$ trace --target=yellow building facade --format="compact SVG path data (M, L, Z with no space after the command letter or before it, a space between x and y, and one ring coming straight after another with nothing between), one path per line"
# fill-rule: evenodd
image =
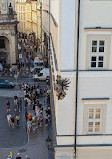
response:
M41 36L41 14L40 3L38 1L26 0L16 0L15 3L15 10L17 14L17 18L19 22L18 29L19 32L26 33L28 35L34 33L36 40L37 38L40 42Z
M26 33L27 29L26 20L26 2L25 4L26 0L16 0L15 3L15 10L17 14L17 19L19 22L18 27L18 31L24 33Z

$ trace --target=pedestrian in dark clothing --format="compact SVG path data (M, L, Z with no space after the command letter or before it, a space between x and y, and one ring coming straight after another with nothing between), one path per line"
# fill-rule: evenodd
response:
M17 122L17 126L20 126L20 117L19 113L16 117Z
M22 100L23 99L19 98L19 113L21 111L22 105Z
M11 127L14 128L14 123L15 121L13 115L11 118Z
M33 104L33 110L35 113L35 106L37 105Z
M17 153L17 155L16 159L22 159L22 156L21 158L20 153Z
M6 106L7 110L7 114L10 110L10 102L8 101Z
M27 111L26 111L24 116L26 120L26 124L28 119L28 115Z

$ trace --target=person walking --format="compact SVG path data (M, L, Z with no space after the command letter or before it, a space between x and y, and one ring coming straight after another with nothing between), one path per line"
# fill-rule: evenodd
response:
M29 120L30 122L32 119L32 114L30 112L28 116Z
M8 125L11 126L11 115L10 112L7 116Z
M27 123L28 132L31 132L32 128L32 122L29 120Z
M16 108L17 96L14 96L14 109L16 112Z
M17 125L18 126L20 126L20 117L19 113L16 117Z
M21 158L20 153L17 153L17 155L16 159L22 159L22 156Z
M10 102L8 100L6 107L7 109L7 113L10 112Z
M20 92L21 94L22 92L22 84L21 82L19 86Z
M45 125L47 128L48 124L48 114L46 112L45 119Z
M14 126L15 120L13 115L11 118L11 126L14 130Z
M25 115L24 116L27 124L28 119L28 115L27 111L25 111Z
M19 113L21 111L22 105L22 100L23 99L19 98Z

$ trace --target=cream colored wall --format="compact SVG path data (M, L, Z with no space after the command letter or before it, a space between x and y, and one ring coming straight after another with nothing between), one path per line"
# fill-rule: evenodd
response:
M75 119L75 93L74 89L75 85L75 74L73 72L67 73L62 73L61 71L61 76L63 79L66 78L70 80L71 82L72 83L68 85L71 86L65 91L66 93L66 95L64 99L63 100L59 100L57 99L56 111L57 111L56 121L57 135L74 135L75 127L75 121L74 123ZM58 98L57 96L56 98Z
M74 48L75 42L75 18L74 13L75 15L75 9L76 1L72 0L68 1L65 1L63 0L60 7L61 7L60 12L60 20L59 18L60 27L59 25L60 29L61 27L60 32L61 43L59 43L60 47L58 47L62 50L59 51L61 55L60 64L61 70L65 70L69 72L71 69L73 72L74 68L74 66L75 60L74 62L75 52L75 46Z
M106 146L100 147L95 146L93 147L77 147L77 149L76 154L77 152L76 158L79 159L111 159L112 153L112 147L110 146L104 147ZM74 148L72 147L67 147L63 148L61 147L57 147L59 148L55 148L55 159L74 159Z
M108 71L79 71L78 95L78 108L77 131L77 135L86 135L87 133L86 128L87 130L87 105L96 105L103 106L103 118L102 123L103 121L102 135L80 136L77 137L77 144L85 145L98 144L112 144L112 136L108 134L112 134L112 116L110 112L112 112L112 88L111 84L112 78L112 73ZM79 70L89 70L90 41L93 38L99 39L102 38L107 40L106 63L106 69L112 69L112 45L111 47L112 39L112 31L108 29L108 30L95 29L87 30L83 29L86 27L94 27L98 26L105 27L112 27L112 22L110 16L112 12L112 2L103 0L81 0L80 23L80 30L79 53ZM62 100L57 101L57 97L55 97L56 125L57 135L74 135L74 126L75 122L73 119L75 118L74 113L75 115L75 74L72 78L66 74L73 74L66 72L65 74L58 72L62 75L62 77L69 78L71 81L70 87L68 88L66 97ZM111 147L88 147L83 148L79 147L77 149L77 159L110 159L112 155ZM64 52L62 57L62 51L64 46L62 41L67 39L62 38L63 28L60 28L67 26L62 24L63 18L61 12L62 7L63 4L61 0L60 4L60 8L58 32L58 44L54 47L58 46L58 50L60 58L66 65L66 58L68 53ZM59 147L55 149L55 158L58 159L64 158L65 159L73 159L73 155L74 149L67 148L64 150ZM57 144L61 145L74 144L74 137L65 137L57 136ZM95 100L83 101L82 98L109 98L109 100ZM51 24L52 35L55 30L52 23ZM74 15L77 15L77 9L71 17L75 19ZM73 50L71 54L73 58L74 54ZM54 42L55 40L56 34L53 38ZM68 46L71 41L69 39ZM76 46L75 41L73 46ZM60 59L60 65L62 62ZM72 34L73 37L73 31ZM66 13L65 16L66 18ZM75 61L76 63L76 58Z
M79 147L77 149L77 159L111 159L112 157L112 147L110 146L106 146L108 147L81 147L83 148Z
M74 148L70 147L61 148L63 147L59 148L55 148L55 159L74 159Z
M56 21L58 25L59 23L59 0L51 0L51 13Z
M112 134L112 118L110 113L112 110L111 104L112 102L112 91L111 84L110 84L112 80L112 73L110 72L106 72L105 70L102 74L102 70L101 72L96 72L94 71L90 72L86 71L88 72L80 72L79 75L79 89L78 94L79 92L78 105L78 123L77 134L80 135L85 134L84 131L84 120L86 120L86 118L84 116L84 111L86 110L85 108L85 104L91 105L92 104L100 105L101 104L105 105L105 110L104 112L106 117L105 118L105 122L104 120L105 126L104 124L105 129L103 133L104 134ZM109 100L102 100L96 101L97 100L90 101L92 100L86 101L82 101L82 98L109 98ZM105 138L104 141L108 143L108 141L105 141Z
M110 16L112 13L112 3L111 1L107 1L97 0L99 1L93 0L82 0L80 4L81 4L80 11L80 40L79 45L80 43L79 50L79 69L81 69L83 70L88 68L86 64L86 59L88 53L88 55L90 54L89 49L90 46L88 46L88 35L87 30L86 30L83 28L90 27L101 27L108 28L112 26L112 21L110 20ZM106 39L108 36L108 50L107 54L110 54L110 50L111 51L109 47L110 44L112 39L111 34L110 35L111 40L109 42L109 35L107 35L107 31L108 32L112 32L109 30L104 29L106 30L96 29L98 30L94 30L93 34L91 36L95 37L96 35L96 39L99 35L99 38L105 36ZM108 69L112 69L112 64L109 64L109 65ZM93 31L91 28L90 32ZM112 58L112 56L109 57ZM112 59L109 60L112 61ZM106 10L105 12L103 11ZM101 34L102 32L102 36Z

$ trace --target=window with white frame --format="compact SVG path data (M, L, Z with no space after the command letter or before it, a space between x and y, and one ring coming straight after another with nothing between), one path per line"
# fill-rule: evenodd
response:
M87 133L91 134L95 133L93 134L98 134L99 133L100 134L102 130L101 131L102 127L102 108L100 107L88 107L88 114L87 129Z
M105 48L106 50L105 45L105 40L92 40L91 42L91 46L90 61L90 68L91 68L95 69L93 68L98 69L104 68L105 62Z

